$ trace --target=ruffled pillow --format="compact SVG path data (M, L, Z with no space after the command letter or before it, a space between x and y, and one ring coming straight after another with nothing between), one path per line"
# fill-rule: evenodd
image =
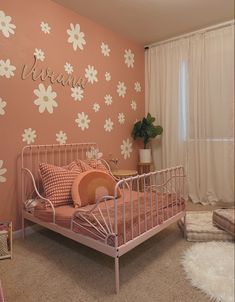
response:
M111 173L110 172L107 167L103 164L101 160L95 159L89 159L85 160L85 163L89 165L91 168L96 169L103 171L107 173Z

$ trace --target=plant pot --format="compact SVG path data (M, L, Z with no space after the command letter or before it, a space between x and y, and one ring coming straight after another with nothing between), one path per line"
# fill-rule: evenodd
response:
M139 155L140 163L151 163L151 149L140 149L139 151Z

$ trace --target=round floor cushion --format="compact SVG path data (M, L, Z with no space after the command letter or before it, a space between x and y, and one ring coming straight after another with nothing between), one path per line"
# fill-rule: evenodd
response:
M112 176L103 171L95 170L91 170L86 172L79 174L75 179L72 186L72 197L75 207L81 207L85 206L89 204L94 204L97 200L103 196L108 196L106 195L114 196L116 183Z

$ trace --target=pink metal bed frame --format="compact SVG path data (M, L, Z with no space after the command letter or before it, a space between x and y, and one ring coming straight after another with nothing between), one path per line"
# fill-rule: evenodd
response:
M25 220L31 221L96 250L114 258L115 262L115 285L116 293L119 293L119 257L123 255L178 220L185 216L185 210L181 203L177 206L178 212L169 217L167 216L164 221L154 226L153 223L154 214L153 207L154 203L158 209L158 201L157 194L152 199L152 192L160 192L160 194L173 193L179 201L184 197L184 170L182 166L152 172L120 180L116 184L114 196L105 196L97 201L93 208L97 210L103 219L102 225L92 213L92 210L89 211L96 221L96 225L83 216L84 212L82 208L78 209L77 213L86 220L90 228L85 231L93 233L93 238L73 231L74 224L79 224L72 218L70 230L55 223L55 209L51 201L41 195L40 186L40 180L38 172L38 166L40 162L50 163L59 166L63 166L71 162L76 159L85 159L86 153L92 147L97 148L96 143L73 143L75 144L53 145L31 145L23 147L21 156L22 162L22 233L24 239ZM131 239L127 239L125 215L126 215L125 203L123 203L122 216L123 214L123 245L118 245L118 207L116 198L118 194L118 190L123 190L123 187L132 197L132 189L145 196L145 193L149 193L151 206L150 214L151 220L151 227L149 230L145 221L145 231L141 233L140 228L140 212L138 218L138 226L139 230L138 235L134 234L133 215L131 211L131 222L130 226L131 232ZM26 200L34 200L33 191L42 201L49 202L53 212L53 222L46 222L39 219L24 207ZM107 200L113 202L114 210L113 224L110 217L109 208L106 204ZM114 240L114 246L108 245L108 239L111 235ZM101 210L100 203L105 202L106 219L104 213L104 206ZM145 211L144 215L146 220L146 205L143 204ZM146 202L145 198L137 202ZM131 197L131 210L133 201ZM84 228L84 224L79 226Z

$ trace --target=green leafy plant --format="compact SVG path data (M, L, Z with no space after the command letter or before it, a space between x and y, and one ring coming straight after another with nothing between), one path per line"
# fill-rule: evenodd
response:
M151 139L156 137L157 136L162 134L163 130L163 128L159 125L154 125L155 118L151 116L150 112L149 114L148 112L147 117L145 117L141 120L135 123L131 134L134 139L134 140L139 139L143 139L144 147L145 150L147 146Z

